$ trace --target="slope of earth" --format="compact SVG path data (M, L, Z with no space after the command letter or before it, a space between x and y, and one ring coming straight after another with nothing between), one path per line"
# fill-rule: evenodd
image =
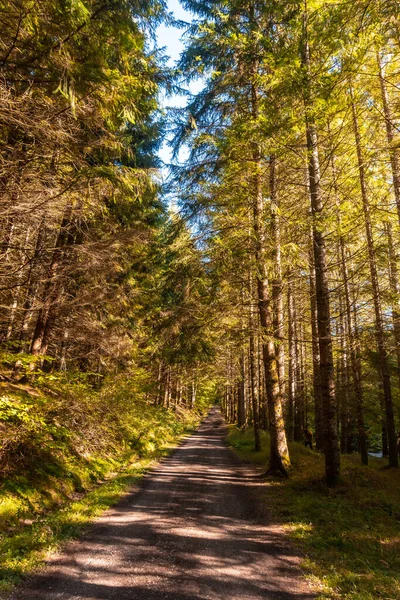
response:
M307 600L314 597L299 569L299 559L279 526L272 524L259 495L260 480L240 463L224 444L225 428L219 410L213 409L201 426L170 458L163 460L147 478L140 492L128 495L119 505L108 511L94 524L83 538L66 546L63 553L54 557L45 570L29 578L11 594L10 600L232 600L254 600L263 598L281 600Z

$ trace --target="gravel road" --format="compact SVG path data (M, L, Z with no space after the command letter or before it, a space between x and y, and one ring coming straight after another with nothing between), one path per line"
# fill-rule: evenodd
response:
M314 598L299 569L299 560L280 527L273 524L259 495L262 482L249 467L243 466L224 444L225 427L218 409L213 409L198 431L185 441L172 456L164 460L146 477L141 490L130 493L115 507L109 510L91 526L84 537L67 545L62 554L56 555L44 570L28 579L12 593L10 600L255 600L263 598L278 600L306 600Z

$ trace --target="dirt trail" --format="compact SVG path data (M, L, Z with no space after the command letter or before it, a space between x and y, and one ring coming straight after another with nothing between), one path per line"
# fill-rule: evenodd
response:
M299 561L279 526L271 524L262 501L257 501L258 489L262 484L248 468L244 468L223 443L225 429L219 412L214 408L201 427L169 458L164 460L146 479L141 492L130 494L117 506L107 511L80 540L67 545L63 553L53 559L45 570L27 580L11 595L11 600L253 600L264 598L280 600L304 600L314 598L298 568Z

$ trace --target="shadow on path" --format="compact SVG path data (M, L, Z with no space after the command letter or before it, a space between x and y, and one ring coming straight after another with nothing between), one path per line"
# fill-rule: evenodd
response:
M219 412L214 408L204 423L170 458L164 460L146 479L141 492L127 496L120 504L105 513L79 541L68 544L62 554L54 558L43 572L30 578L12 594L11 600L256 600L263 598L282 600L306 600L314 598L298 568L299 560L279 527L271 525L263 503L258 500L257 488L263 484L251 473L247 473L223 442L225 428Z

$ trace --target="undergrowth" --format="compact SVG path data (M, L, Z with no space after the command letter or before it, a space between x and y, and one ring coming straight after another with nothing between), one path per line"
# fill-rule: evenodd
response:
M37 567L51 550L65 540L77 535L85 524L115 502L128 487L137 481L150 466L173 447L182 435L194 429L199 420L199 414L180 408L178 413L147 402L146 395L139 393L134 381L118 378L103 386L99 393L83 382L61 376L47 377L42 381L35 381L35 386L6 383L0 385L0 593L8 590L24 574Z
M347 455L342 458L342 480L335 489L328 488L323 481L324 467L324 457L294 442L290 447L292 469L288 480L265 480L265 499L275 516L285 523L290 535L303 550L307 557L304 562L306 568L321 591L320 598L355 600L400 600L400 472L386 467L386 460L371 458L369 467L359 465L359 455ZM268 459L268 443L267 434L262 434L262 449L259 453L253 450L253 432L249 429L244 432L232 426L227 440L243 460L266 466Z

